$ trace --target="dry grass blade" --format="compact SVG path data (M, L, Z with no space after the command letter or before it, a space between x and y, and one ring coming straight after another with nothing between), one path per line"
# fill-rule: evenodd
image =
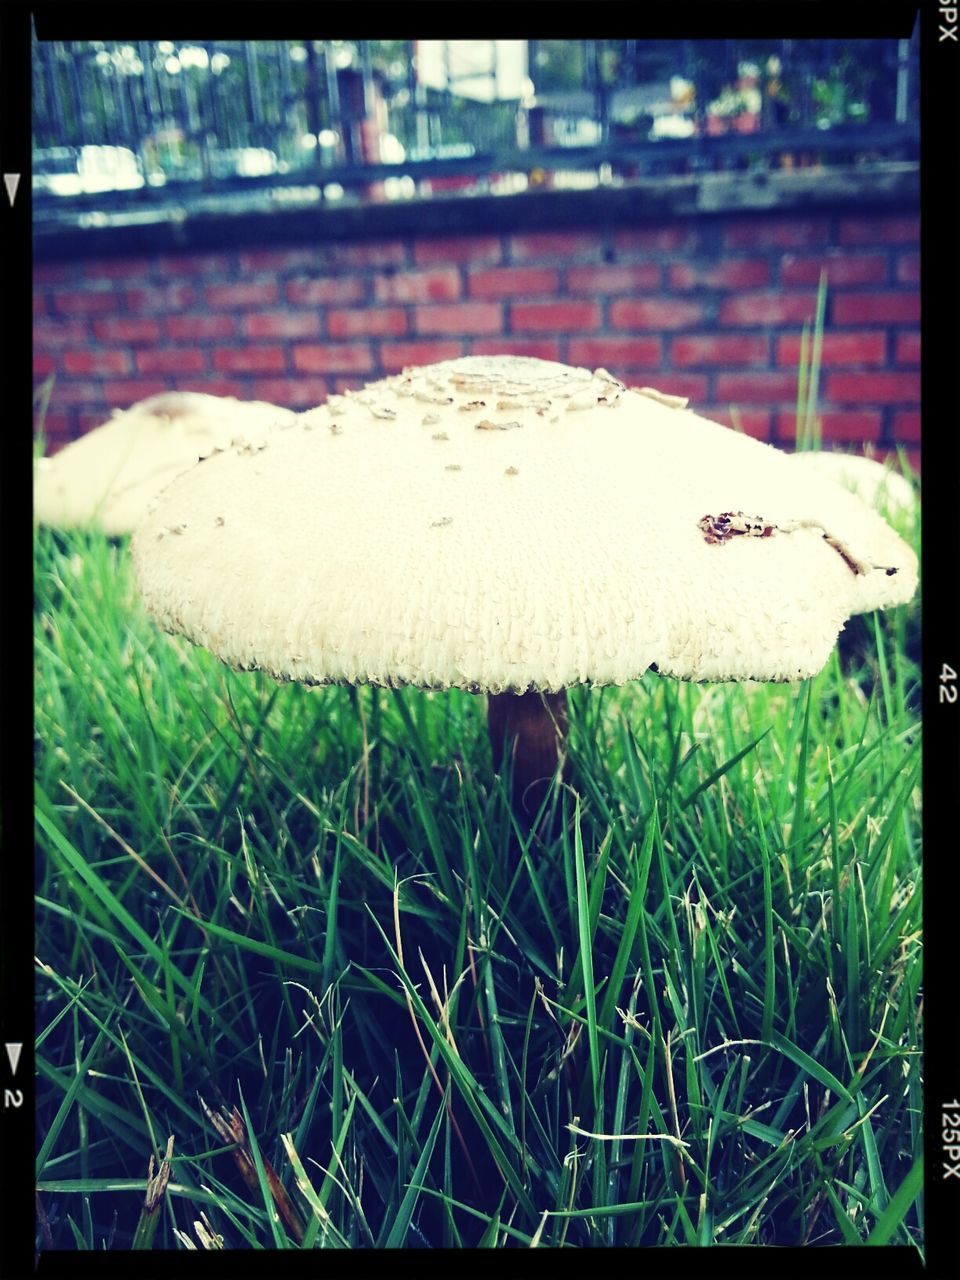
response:
M664 1133L644 1133L640 1134L630 1133L608 1134L598 1133L586 1130L573 1123L567 1123L565 1126L567 1130L580 1136L595 1140L615 1142L630 1141L663 1141L678 1149L687 1150L690 1144L670 1134Z
M170 1178L174 1139L172 1134L168 1139L164 1157L155 1176L154 1173L154 1157L152 1153L149 1159L146 1191L142 1209L131 1247L135 1250L142 1250L151 1248L158 1223L160 1211Z
M227 1115L224 1107L219 1113L212 1110L201 1096L200 1104L206 1118L222 1140L232 1146L232 1154L243 1179L249 1189L259 1195L260 1189L254 1157L249 1144L243 1118L235 1107ZM302 1243L305 1231L305 1226L294 1204L267 1157L260 1153L266 1181L275 1204L298 1244Z
M667 1092L676 1141L674 1147L676 1153L678 1146L682 1148L681 1132L674 1085L671 1043L671 1031L668 1030L663 1046L666 1075ZM686 1173L681 1159L677 1153L676 1170L681 1191L686 1187Z
M40 1229L43 1248L50 1249L54 1248L54 1243L49 1221L41 1199L40 1192L35 1192L35 1199L37 1219ZM36 1257L39 1258L39 1251Z

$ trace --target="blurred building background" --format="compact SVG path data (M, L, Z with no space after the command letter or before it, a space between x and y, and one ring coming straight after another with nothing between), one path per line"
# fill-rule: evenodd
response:
M44 390L46 436L54 448L144 396L175 387L267 400L297 409L405 366L464 354L508 351L606 368L624 380L691 397L692 408L786 446L794 438L799 360L824 270L828 288L819 394L824 440L919 456L918 82L914 39L649 41L362 41L34 42L35 377Z

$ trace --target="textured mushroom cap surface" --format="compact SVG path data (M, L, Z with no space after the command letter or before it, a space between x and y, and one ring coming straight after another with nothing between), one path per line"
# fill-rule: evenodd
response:
M34 512L39 523L65 528L94 524L113 536L131 532L150 502L170 480L216 450L225 449L238 440L259 441L264 431L275 425L294 422L296 413L262 402L247 402L195 392L168 392L138 403L71 443L52 456L41 460L34 477Z
M655 664L662 673L696 679L796 680L821 668L849 614L908 600L916 587L916 556L876 513L841 488L795 469L787 455L678 407L657 393L626 390L610 375L522 357L470 357L401 373L310 411L256 453L233 450L211 457L168 486L137 531L131 546L141 594L155 619L241 669L262 668L280 678L499 691L556 690L580 682L623 683ZM741 512L763 526L722 540L705 518Z
M863 456L823 450L804 450L792 455L796 465L818 473L827 479L834 481L882 512L910 514L915 510L916 500L913 488L905 477L874 459Z

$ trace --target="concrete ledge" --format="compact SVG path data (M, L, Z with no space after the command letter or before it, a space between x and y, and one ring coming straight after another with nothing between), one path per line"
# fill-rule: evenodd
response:
M47 208L34 210L34 259L70 259L234 246L343 241L420 234L451 234L592 226L631 225L721 214L822 213L833 209L865 211L919 205L919 164L905 161L787 171L731 172L643 179L585 190L537 190L510 196L485 195L361 204L278 201L265 194L233 199L205 198L193 204L146 205L110 215L45 216Z

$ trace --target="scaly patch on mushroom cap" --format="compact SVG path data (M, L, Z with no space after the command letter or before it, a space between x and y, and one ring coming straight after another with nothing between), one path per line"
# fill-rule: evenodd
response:
M148 503L170 480L205 457L242 439L257 444L271 427L295 422L296 413L262 402L247 402L195 392L167 392L141 401L71 443L52 456L39 460L34 479L34 512L39 523L61 528L96 525L112 537L132 532Z
M522 357L470 357L403 372L310 411L256 454L233 449L210 458L168 486L134 536L133 555L143 599L160 625L210 649L227 663L305 682L368 682L493 692L556 691L579 682L623 684L655 664L661 673L692 679L793 680L821 668L849 614L904 602L916 589L917 557L875 512L839 487L793 468L789 456L656 397L626 389L610 375ZM776 531L771 536L706 538L703 520L734 511Z

